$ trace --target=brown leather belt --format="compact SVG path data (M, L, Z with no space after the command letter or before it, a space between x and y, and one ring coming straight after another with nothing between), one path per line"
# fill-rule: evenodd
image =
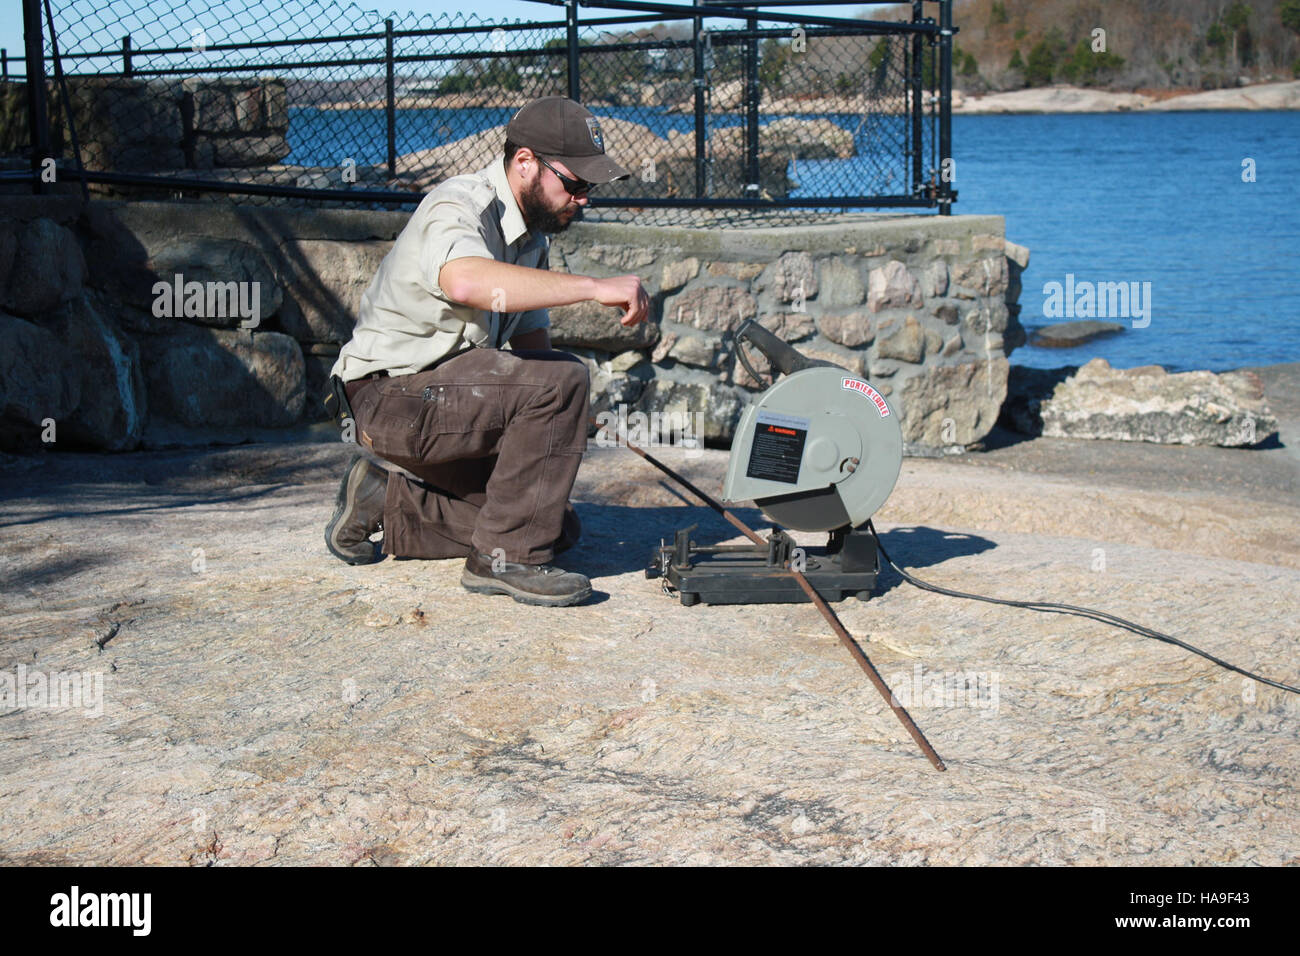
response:
M356 400L355 396L365 387L381 377L388 377L388 370L381 370L379 371L352 381L345 382L344 386L347 396L349 404L354 404Z

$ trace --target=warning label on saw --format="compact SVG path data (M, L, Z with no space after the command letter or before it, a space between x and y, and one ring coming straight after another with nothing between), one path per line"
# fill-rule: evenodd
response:
M802 454L810 423L810 419L759 411L756 415L754 436L746 473L746 477L770 480L793 484L798 482Z

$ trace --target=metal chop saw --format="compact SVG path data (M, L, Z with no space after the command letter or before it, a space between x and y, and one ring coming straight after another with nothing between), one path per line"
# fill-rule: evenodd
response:
M799 570L826 601L838 601L851 594L868 599L879 572L879 550L874 532L863 526L893 491L902 464L902 437L897 413L871 383L830 362L808 358L754 321L746 321L735 334L736 356L755 381L763 381L743 350L748 341L768 358L775 381L744 410L734 436L723 492L723 502L753 501L775 527L765 545L697 546L690 536L696 525L678 530L671 545L661 543L645 573L678 590L682 605L807 602L809 598L786 569ZM829 532L825 547L801 548L783 529Z

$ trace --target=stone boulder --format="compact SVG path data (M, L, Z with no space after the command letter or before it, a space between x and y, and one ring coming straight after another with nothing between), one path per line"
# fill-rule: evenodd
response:
M122 222L110 206L92 202L85 209L81 220L88 286L102 292L110 299L146 310L151 310L153 299L152 289L159 277L148 268L148 251L138 236Z
M13 247L12 262L3 292L3 307L11 313L26 317L39 317L80 295L86 274L85 262L80 245L71 231L49 219L39 217L20 228Z
M58 440L110 451L132 450L139 445L147 414L146 392L138 345L111 321L101 303L90 294L84 294L61 307L44 323L58 340L81 400L65 421L58 421Z
M569 353L578 357L588 368L590 379L589 403L592 415L609 410L617 410L620 405L631 406L641 394L650 370L644 364L645 355L638 351L630 351L611 356L607 353L589 349L565 349Z
M1266 405L1260 380L1253 373L1241 371L1217 373L1202 370L1171 374L1158 365L1115 370L1103 359L1095 358L1072 374L1059 369L1054 373L1058 379L1050 393L1024 399L1014 421L1019 430L1051 437L1088 438L1232 447L1256 445L1277 431L1277 422ZM1045 387L1052 379L1044 374L1038 384Z
M298 343L284 333L233 331L193 328L152 342L145 364L151 408L160 417L191 427L234 426L283 427L297 423L303 415L305 395L305 363Z
M759 323L787 343L793 343L810 337L818 332L818 322L808 313L785 312L760 315Z
M928 367L901 383L897 396L904 443L933 448L970 445L983 439L995 425L1006 394L1009 364L1004 358L956 365Z
M866 293L858 269L838 259L828 259L821 262L819 285L819 301L824 308L847 307L856 306L863 302Z
M818 296L819 287L811 256L804 251L790 251L782 254L758 279L755 285L759 291L770 290L780 303L792 303L800 307L804 301Z
M31 449L38 441L43 422L52 418L57 424L65 421L80 402L80 379L72 365L71 357L53 332L16 317L0 312L0 340L6 344L0 351L0 447Z
M385 240L351 242L334 240L300 239L279 246L278 278L285 290L285 303L277 324L280 330L303 342L343 344L350 339L357 320L362 295L373 279L393 243Z
M873 312L878 312L888 308L901 307L919 308L923 303L922 294L919 282L909 271L903 262L896 260L891 260L884 265L871 269L868 278L868 308Z
M817 327L828 340L845 347L854 348L869 344L873 341L875 334L871 317L864 313L852 313L844 315L823 315L817 319Z
M1041 347L1064 348L1074 347L1104 336L1125 331L1125 326L1119 323L1088 319L1055 324L1036 330L1029 343Z
M207 237L196 238L169 243L154 253L145 265L158 281L174 284L174 277L179 274L185 283L256 283L259 324L253 328L260 327L280 311L283 300L283 293L274 273L261 252L256 247L238 240ZM188 316L177 314L173 303L173 317L194 324L225 328L239 328L243 320L235 309L210 310L205 306L202 316ZM236 313L220 316L217 311ZM252 302L251 287L247 299Z
M746 320L755 318L758 313L758 304L754 297L742 287L726 285L697 285L688 288L681 293L664 301L663 314L665 319L706 331L722 333L735 329Z
M550 309L550 337L553 345L595 349L612 352L651 347L659 339L659 326L652 317L632 327L625 327L619 321L622 311L589 300L571 305Z
M720 443L730 442L743 409L749 400L747 394L740 390L705 382L654 379L647 382L636 409L646 412L674 413L692 416L703 412L704 432L705 440Z
M908 363L919 363L923 360L927 345L926 331L913 315L908 314L900 327L882 335L876 345L877 358L892 359Z
M197 133L225 135L288 130L288 121L286 88L284 80L270 78L240 79L217 77L184 80L183 89L190 98L190 129Z
M959 298L974 298L980 296L1002 295L1007 291L1010 277L1006 255L996 257L961 261L950 265L950 282L954 289L951 294Z
M719 343L716 339L699 334L676 330L663 332L653 354L653 361L660 362L670 360L705 369L713 369L717 365L719 350Z

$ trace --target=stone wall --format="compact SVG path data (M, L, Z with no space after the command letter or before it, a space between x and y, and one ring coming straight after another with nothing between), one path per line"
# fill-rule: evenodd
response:
M191 78L182 80L76 76L67 78L72 117L81 147L82 160L87 169L139 173L173 170L259 167L278 162L287 155L288 106L285 83L280 79ZM0 85L0 153L13 153L25 149L29 140L25 83L11 83ZM71 161L71 138L58 84L49 83L48 98L52 147Z
M829 360L869 379L900 408L905 441L915 449L972 445L992 430L1006 393L1007 354L1025 340L1017 318L1021 271L1028 265L1028 250L1004 239L1001 216L866 216L837 216L819 225L715 229L653 228L606 223L576 225L553 243L553 266L592 275L639 274L654 300L656 322L627 330L609 319L611 311L590 303L552 310L552 340L582 355L592 368L594 400L602 404L635 403L647 410L704 411L707 438L726 443L755 385L734 355L734 330L752 317L811 357ZM754 353L759 373L767 372L761 355Z
M360 295L410 215L404 212L287 209L229 205L96 201L86 208L74 197L5 197L0 200L0 334L7 344L0 362L0 441L9 448L39 446L44 422L56 422L58 446L114 450L267 437L262 431L323 421L326 375L354 323ZM712 444L727 444L743 406L756 391L733 357L733 330L746 318L756 318L807 354L833 361L869 378L899 405L906 440L914 447L977 442L993 426L1006 391L1006 351L1022 341L1015 302L1027 250L1003 241L1001 217L847 216L812 227L701 229L639 227L613 223L578 223L553 244L553 268L598 275L640 274L653 300L652 320L631 330L618 325L617 311L587 303L552 311L552 340L585 359L592 373L593 412L626 404L630 410L701 412ZM179 275L183 282L258 285L260 310L254 327L235 312L159 315L155 287Z

